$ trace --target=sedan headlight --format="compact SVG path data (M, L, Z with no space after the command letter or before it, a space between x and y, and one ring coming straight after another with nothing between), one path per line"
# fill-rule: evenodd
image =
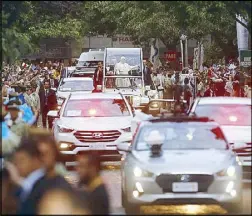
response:
M131 127L127 127L127 128L122 129L122 131L127 132L131 132Z
M61 133L70 133L75 130L69 128L63 127L58 125L58 131Z
M219 176L227 176L231 177L235 176L236 171L234 166L229 166L228 168L221 171L216 174Z
M142 168L136 167L135 167L133 171L136 178L137 177L152 177L153 175L153 173L140 169Z

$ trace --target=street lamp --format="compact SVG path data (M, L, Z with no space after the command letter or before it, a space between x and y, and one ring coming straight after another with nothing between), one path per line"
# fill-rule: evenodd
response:
M180 38L181 52L182 61L182 65L183 69L184 67L188 67L188 51L187 40L187 36L183 34L182 34ZM185 47L183 44L183 40L185 45ZM184 51L185 48L185 53Z

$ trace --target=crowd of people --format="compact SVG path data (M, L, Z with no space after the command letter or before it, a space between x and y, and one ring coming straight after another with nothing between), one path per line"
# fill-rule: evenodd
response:
M158 68L154 70L151 61L145 61L144 68L145 85L151 85L152 89L156 89L159 93L159 98L180 100L181 98L187 101L189 106L190 98L201 97L231 96L238 97L247 97L251 98L251 71L247 73L234 64L224 65L215 65L209 66L206 64L203 65L203 68L202 72L197 69L194 70L189 67L184 69L182 73L173 71L169 68L169 65L165 65Z
M109 214L109 201L106 189L100 174L100 157L94 153L77 155L76 160L79 164L76 168L78 175L78 184L74 184L66 180L67 172L63 164L64 158L60 153L56 142L51 132L45 129L47 126L46 116L48 111L57 108L57 101L55 91L51 88L57 88L59 83L61 69L59 64L48 62L45 64L34 64L11 67L5 66L2 72L2 111L1 116L2 132L1 155L2 197L2 214L20 214L24 215L45 214L74 214L78 215L93 214ZM48 121L49 127L51 127L52 122ZM42 122L39 121L41 115ZM44 126L40 129L38 126Z
M109 215L109 201L107 191L100 174L101 169L99 156L95 153L81 154L76 157L77 164L78 184L69 183L65 178L67 172L61 162L63 157L58 150L57 145L53 136L49 131L39 128L27 127L21 136L14 133L12 129L5 128L5 132L2 138L2 149L1 156L3 157L1 173L2 179L2 214L12 214L31 215L40 214L44 215L57 214L81 215L96 214L100 214ZM4 122L4 113L2 116L2 127ZM10 133L16 136L9 136Z

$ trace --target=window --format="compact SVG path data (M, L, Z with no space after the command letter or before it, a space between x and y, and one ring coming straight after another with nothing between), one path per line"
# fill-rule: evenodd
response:
M195 114L198 116L206 116L213 119L221 125L225 125L244 126L251 126L251 105L199 105L196 107Z
M210 125L205 123L197 122L188 122L176 123L172 122L168 123L167 122L163 123L156 123L149 125L144 126L141 130L138 137L136 146L136 150L149 150L150 148L146 141L151 132L155 130L159 132L161 136L164 136L164 142L162 148L165 150L175 150L182 149L186 150L201 149L223 149L223 150L227 148L227 144L223 134L220 128L215 125Z
M64 113L64 117L116 117L128 116L131 114L130 113L124 100L122 99L83 99L81 100L69 100L66 106Z

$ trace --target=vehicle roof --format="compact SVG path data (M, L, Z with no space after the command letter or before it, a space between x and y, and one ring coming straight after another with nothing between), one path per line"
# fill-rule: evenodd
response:
M122 96L120 94L116 93L90 93L84 94L81 92L73 92L75 93L71 93L70 100L74 100L87 99L122 99Z
M67 77L69 78L64 78L63 80L64 82L71 81L92 81L94 80L90 77Z
M214 104L212 105L219 104L228 104L233 105L231 104L244 105L251 105L251 98L234 97L203 97L199 99L199 105L205 105Z

